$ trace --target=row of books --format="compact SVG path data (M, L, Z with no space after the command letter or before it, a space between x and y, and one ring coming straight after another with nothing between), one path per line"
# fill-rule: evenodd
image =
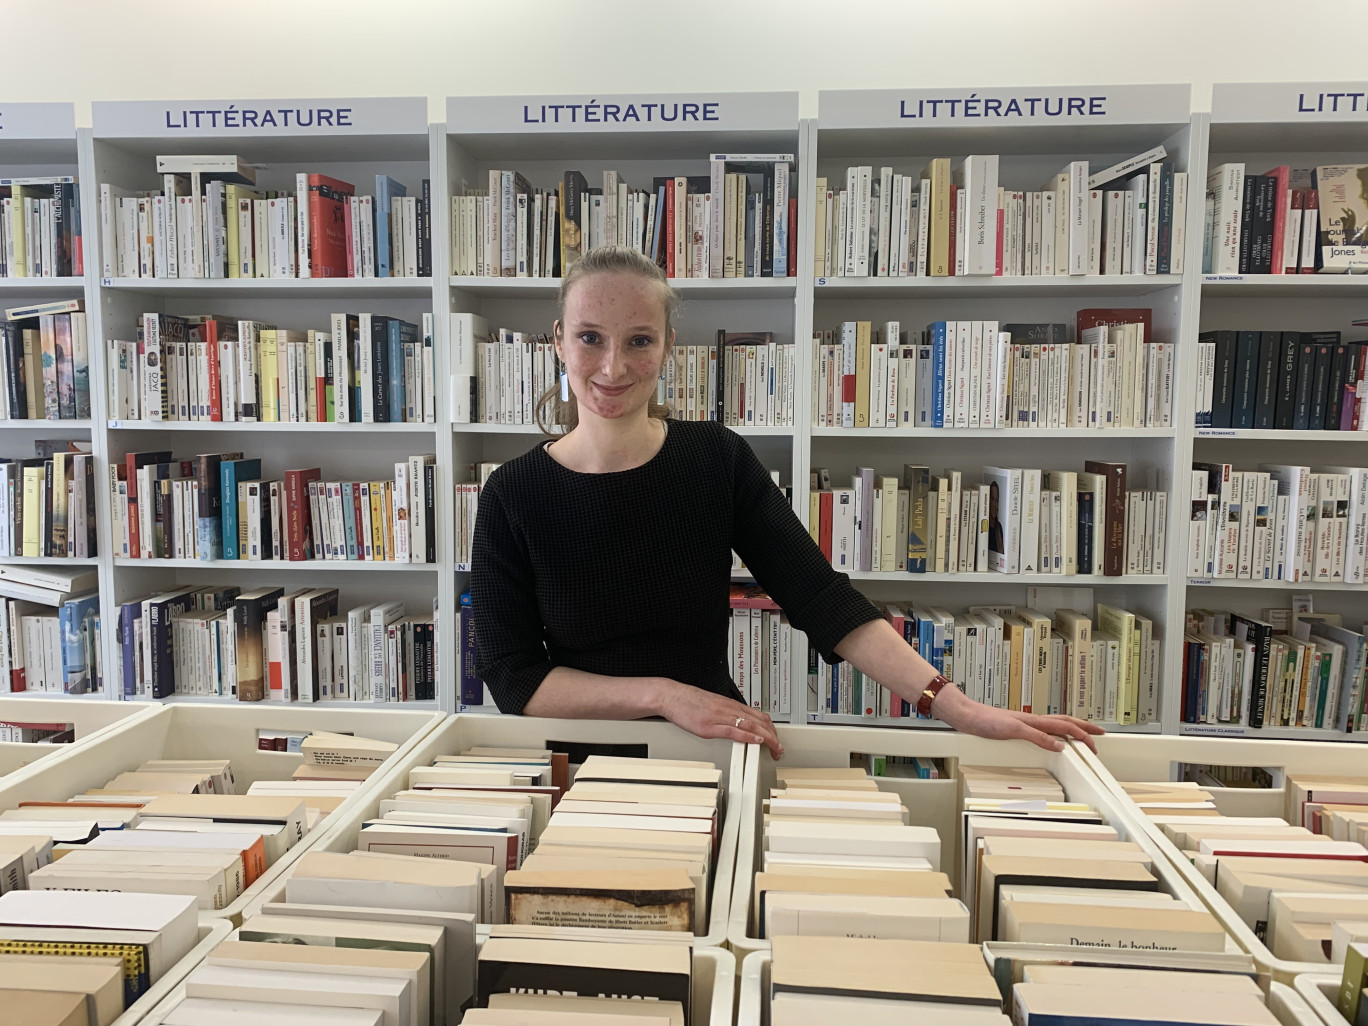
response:
M620 172L608 168L593 188L582 172L568 169L553 190L535 189L519 171L489 169L487 191L470 190L452 199L453 273L457 275L558 278L584 253L601 246L623 246L652 258L670 278L781 277L796 275L797 201L790 184L793 154L711 154L709 175L655 177L649 190L630 187Z
M1189 609L1186 614L1182 695L1184 723L1229 723L1252 727L1307 727L1349 732L1365 729L1365 647L1363 634L1345 627L1338 613L1293 612L1276 618L1260 618L1225 610Z
M55 607L9 597L0 597L0 693L39 692L66 694L104 693L101 624L98 592L91 591L68 598ZM4 582L0 582L0 592L4 591Z
M1068 324L1000 324L996 321L934 321L912 339L899 322L850 321L814 335L813 424L822 427L887 428L1126 428L1171 426L1177 351L1173 344L1150 342L1149 310L1080 310L1077 343L1068 342Z
M792 658L792 627L776 602L760 588L752 585L732 584L730 592L731 623L728 638L728 665L731 677L747 704L773 715L788 716L792 708L793 677Z
M84 262L79 185L73 176L27 176L0 180L0 277L78 277L84 274Z
M88 420L91 415L88 341L82 300L73 300L7 310L9 320L0 324L0 373L3 377L3 386L0 390L0 419L23 420Z
M40 447L52 449L51 455L22 458L0 458L0 556L66 558L92 558L97 556L95 458L90 452L69 451L76 446L90 447L83 441Z
M960 614L938 608L883 606L885 616L904 639L948 678L962 685L969 697L992 706L1026 712L1065 714L1096 721L1127 724L1157 722L1159 682L1162 678L1162 645L1151 619L1128 610L1098 602L1095 623L1083 612L1060 608L1051 615L1036 609L1006 605L975 606ZM809 654L811 685L824 713L870 717L912 718L915 707L845 662L829 666L818 652Z
M1272 797L1283 800L1276 813L1263 816L1224 815L1210 790L1194 783L1127 781L1120 785L1183 855L1205 876L1232 911L1278 959L1344 966L1344 979L1355 983L1348 995L1357 999L1364 988L1363 967L1346 958L1353 946L1365 939L1363 920L1368 919L1368 852L1360 808L1368 792L1368 781L1360 776L1334 774L1312 775L1289 772Z
M1360 416L1359 384L1368 374L1364 353L1368 342L1342 342L1339 331L1253 331L1219 330L1199 334L1195 426L1212 428L1343 431L1368 430L1368 418Z
M407 187L386 175L376 175L374 196L358 196L353 184L322 174L297 172L294 190L256 189L256 168L235 155L157 156L157 169L162 178L162 191L133 191L106 182L99 187L104 277L159 278L242 278L431 277L431 205L429 180L423 179L420 195L407 196Z
M816 179L816 277L1121 275L1182 273L1188 173L1175 170L1162 145L1090 175L1088 161L1073 161L1038 191L1016 191L1001 186L998 155L970 155L952 169L951 158L933 158L917 177L896 173L892 167L853 166L846 169L844 190L823 176Z
M325 702L398 702L435 700L437 679L435 610L409 614L402 600L364 603L343 610L339 589L330 587L287 589L269 586L247 590L234 586L177 589L120 603L118 633L121 661L121 692L125 698L162 698L175 694L236 698L240 701Z
M1365 165L1330 165L1315 167L1278 166L1261 174L1247 174L1245 162L1226 162L1208 170L1204 211L1203 272L1209 274L1253 274L1342 273L1368 270L1368 235L1368 208L1362 188Z
M330 330L282 330L255 320L233 320L207 315L183 316L147 312L141 318L136 341L110 340L110 419L117 421L158 421L328 423L435 423L436 391L432 314L423 314L421 325L378 314L332 313Z
M17 721L0 721L0 742L28 744L69 744L75 742L75 725L68 722L40 723Z
M1188 544L1188 572L1192 577L1207 578L1363 583L1368 572L1368 468L1330 467L1314 471L1307 466L1260 464L1258 470L1241 471L1226 463L1194 463L1192 473L1192 507Z
M320 468L286 470L281 479L264 479L260 458L245 459L241 452L202 454L191 459L177 459L169 450L128 453L121 462L111 464L112 532L119 555L126 558L224 560L344 560L431 563L436 561L436 470L434 454L416 455L395 463L391 481L323 481Z
M835 568L847 572L1082 574L1113 576L1165 573L1167 492L1153 489L1127 490L1127 464L1089 460L1083 472L983 467L981 484L966 484L963 471L949 469L937 477L927 466L904 464L901 479L859 467L849 487L834 487L828 469L820 467L811 471L808 531Z

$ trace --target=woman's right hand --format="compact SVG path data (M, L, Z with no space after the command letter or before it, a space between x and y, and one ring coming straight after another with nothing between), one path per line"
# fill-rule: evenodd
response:
M659 679L658 684L657 713L679 727L701 738L710 739L727 739L747 744L764 744L776 760L784 753L774 724L766 713L725 697L669 679Z

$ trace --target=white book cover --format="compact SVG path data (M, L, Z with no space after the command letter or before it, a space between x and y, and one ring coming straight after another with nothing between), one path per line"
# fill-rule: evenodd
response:
M957 237L964 239L963 273L970 275L994 275L996 270L997 240L998 155L969 155L953 173L954 183L959 186L965 198Z
M1239 264L1241 221L1244 188L1245 166L1243 162L1223 163L1208 171L1206 187L1215 197L1214 233L1211 265L1207 273L1220 274L1238 274L1240 269Z
M1041 511L1040 499L1041 489L1041 470L1032 468L1025 468L1021 471L1022 477L1022 507L1020 553L1020 573L1037 573L1041 571L1039 540Z

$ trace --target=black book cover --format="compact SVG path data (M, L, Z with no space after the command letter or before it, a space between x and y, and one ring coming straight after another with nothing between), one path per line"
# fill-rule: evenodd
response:
M1340 341L1339 332L1313 332L1308 334L1307 338L1314 347L1313 375L1309 399L1310 404L1306 429L1322 429L1324 424L1331 368L1334 353Z
M673 179L662 177L653 178L653 190L655 194L657 214L653 231L654 251L649 254L663 271L667 269L668 229L668 221L670 213L666 208L669 191L666 184Z
M581 208L584 195L589 191L587 180L581 171L575 170L566 170L562 179L559 216L562 230L561 245L563 249L562 261L566 268L576 262L583 253L583 249Z
M1341 344L1333 348L1332 354L1324 420L1322 426L1324 430L1340 430L1340 415L1343 404L1344 388L1348 370L1348 346Z
M1317 346L1309 341L1310 332L1302 337L1307 340L1299 342L1297 349L1296 393L1292 429L1297 430L1309 429L1311 412Z
M1159 226L1156 257L1157 263L1156 269L1158 274L1167 274L1171 272L1171 251L1172 247L1174 202L1173 177L1174 169L1171 163L1161 164L1158 205Z
M1191 723L1199 722L1198 711L1198 697L1200 685L1200 658L1204 645L1199 640L1187 639L1184 646L1184 663L1182 705L1184 722Z
M98 557L96 498L93 455L79 454L74 458L76 472L82 475L85 483L85 501L86 555L91 558Z
M1359 381L1363 375L1363 362L1365 351L1365 343L1349 343L1341 410L1338 430L1346 431L1355 430L1355 417L1358 412L1357 390Z
M421 199L417 207L417 224L419 249L418 262L418 273L420 277L431 277L432 272L431 265L432 240L431 219L431 186L430 179L422 179Z
M372 315L370 319L371 329L371 356L373 412L374 422L379 423L389 422L389 382L388 378L389 360L389 318L381 315Z
M1254 229L1254 215L1255 199L1258 193L1258 175L1245 175L1240 220L1239 260L1238 269L1241 274L1251 273Z
M717 392L714 410L714 419L720 424L725 424L725 407L727 391L725 329L718 329L714 346L715 354L714 364L716 368Z
M434 463L427 463L423 465L424 483L424 494L426 534L425 543L425 561L430 564L436 563L436 515L435 506L436 484L436 467Z
M1050 323L1038 322L1036 323L1009 323L1001 325L1000 330L1010 333L1012 342L1067 344L1069 340L1069 324L1057 322Z
M1230 618L1231 633L1237 638L1242 637L1254 646L1254 663L1249 711L1249 725L1254 728L1263 727L1266 709L1271 639L1274 632L1271 625L1262 621L1251 619L1233 612Z
M549 994L570 996L613 997L681 1002L688 1022L691 1005L691 981L689 972L650 971L638 969L491 959L481 956L477 963L477 1007L487 1007L490 995L504 993Z
M774 187L774 172L772 167L768 167L763 174L762 199L763 205L760 229L762 233L759 274L764 277L773 277L773 256L775 232ZM877 203L873 203L872 209L877 210Z
M284 593L283 588L275 587L255 590L238 596L232 608L236 634L237 670L237 698L241 701L262 701L268 697L267 671L264 644L264 628L267 612L275 607Z
M42 524L40 534L40 547L44 556L51 557L58 555L65 557L65 552L57 553L54 546L53 517L53 511L54 461L50 458L43 461L44 480Z
M1272 273L1274 224L1277 210L1277 180L1267 175L1259 175L1260 201L1261 208L1258 239L1259 251L1256 273L1267 274Z
M1236 370L1237 334L1234 330L1220 330L1199 334L1199 342L1215 342L1215 362L1212 415L1211 426L1215 428L1231 428L1234 404L1233 396Z
M2 334L6 393L10 419L27 419L27 403L26 382L22 343L22 328L18 323L6 322L0 325L0 336Z
M1298 354L1300 342L1300 332L1281 332L1278 345L1278 363L1277 400L1274 427L1279 430L1292 430L1294 422L1296 401Z
M1273 428L1277 406L1279 382L1278 372L1281 343L1280 333L1275 331L1260 332L1257 386L1253 428L1265 430Z
M1267 220L1270 212L1268 197L1264 188L1264 182L1272 181L1261 175L1246 178L1247 188L1253 188L1253 199L1249 227L1250 236L1249 245L1249 266L1248 273L1255 274L1269 273L1263 264L1266 247L1271 244L1271 221ZM1270 231L1270 235L1266 239L1265 232L1266 223Z
M1236 337L1235 377L1232 394L1232 406L1230 427L1237 429L1248 429L1254 426L1254 410L1257 394L1259 353L1261 344L1260 333L1256 331L1238 331Z
M175 693L174 646L172 620L176 614L186 612L193 607L195 591L187 590L148 604L148 642L150 650L151 685L153 698L162 698Z
M1077 493L1078 522L1077 529L1077 550L1076 555L1079 574L1091 574L1094 565L1093 546L1093 528L1095 524L1096 510L1095 493L1079 483Z
M54 183L53 188L53 220L54 250L53 254L54 272L57 276L71 276L73 272L73 224L75 216L74 203L74 183Z

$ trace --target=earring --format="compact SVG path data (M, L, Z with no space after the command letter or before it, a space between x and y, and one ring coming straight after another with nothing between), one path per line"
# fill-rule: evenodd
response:
M568 402L570 397L568 382L568 375L563 371L560 376L560 397L562 402Z

